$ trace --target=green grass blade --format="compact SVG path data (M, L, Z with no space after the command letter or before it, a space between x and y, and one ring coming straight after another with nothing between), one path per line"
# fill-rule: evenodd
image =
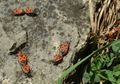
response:
M113 41L113 42L108 44L101 48L96 50L96 51L93 52L89 55L83 59L72 66L65 71L63 73L61 77L57 80L57 84L62 84L63 80L73 71L84 62L91 57L97 53L100 52L106 48L111 46L116 43L119 43L120 41L120 40L116 40L118 41Z

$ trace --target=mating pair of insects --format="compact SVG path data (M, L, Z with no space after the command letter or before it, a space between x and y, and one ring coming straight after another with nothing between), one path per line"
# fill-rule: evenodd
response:
M70 43L67 41L63 42L61 42L61 43L56 54L54 55L54 59L51 61L56 65L62 62L65 55L67 55L68 52L70 47Z
M33 9L29 7L27 8L26 9L26 10L21 9L23 8L17 8L13 11L13 15L18 16L20 16L26 14L28 15L35 14Z
M31 70L29 65L28 64L28 60L26 55L21 51L20 50L17 54L18 60L21 66L22 71L29 77L31 77Z

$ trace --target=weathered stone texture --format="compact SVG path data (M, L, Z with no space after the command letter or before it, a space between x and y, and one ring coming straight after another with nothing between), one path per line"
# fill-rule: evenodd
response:
M89 13L87 5L87 1L86 3L81 0L0 0L0 22L2 26L2 31L0 31L0 35L4 31L4 37L0 36L0 39L5 38L2 40L0 40L0 51L0 80L3 84L5 83L4 82L8 81L10 82L4 84L56 84L55 83L55 82L63 70L67 68L69 66L69 62L75 48L79 45L79 47L83 46L85 42L90 29L89 20ZM22 32L24 31L28 34L27 36L28 42L26 46L23 50L26 54L27 55L29 60L29 64L32 69L32 73L33 77L32 80L27 78L26 77L22 72L16 56L14 55L9 55L7 51L2 49L9 47L12 39L14 43L14 37L17 39L16 41L19 43L19 39L16 38L20 36L21 37L20 33ZM59 45L61 41L65 41L66 40L70 42L70 50L67 56L64 57L64 61L57 66L53 65L54 64L49 63L49 60L53 59L53 56ZM36 8L35 9L35 11L37 15L36 17L26 16L28 15L20 16L12 16L13 10L18 7L20 7L24 9L24 10L28 7Z

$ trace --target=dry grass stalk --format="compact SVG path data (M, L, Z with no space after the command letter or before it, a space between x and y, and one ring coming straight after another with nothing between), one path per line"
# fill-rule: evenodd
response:
M91 22L92 30L91 30L94 35L97 36L98 40L98 46L99 48L101 44L104 44L105 40L105 35L110 29L114 24L116 22L117 14L116 6L117 4L117 0L102 0L99 2L95 2L95 0L89 0L90 17Z

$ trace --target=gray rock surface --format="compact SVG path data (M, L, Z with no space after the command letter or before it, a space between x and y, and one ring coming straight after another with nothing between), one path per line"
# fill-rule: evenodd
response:
M13 52L17 51L18 48L22 47L21 46L26 44L27 42L27 35L26 31L21 31L21 32L14 36L12 36L14 37L10 39L13 39L14 43L13 43L11 48L9 48L9 53L13 53ZM22 49L23 48L21 48L21 49Z
M67 68L70 64L70 59L76 49L77 48L81 48L84 44L88 35L90 27L89 22L89 14L87 4L81 0L0 0L0 34L3 32L3 36L0 35L0 79L0 84L55 84L55 82L61 74L63 70ZM26 55L27 55L29 60L29 64L32 70L32 73L33 77L31 78L27 78L22 71L17 59L16 55L9 55L8 53L9 45L10 47L13 41L14 44L14 41L20 43L18 42L21 40L17 39L16 41L13 39L22 35L19 34L23 31L27 32L28 35L27 40L27 44L23 50ZM64 61L58 65L56 66L51 63L49 63L49 60L53 59L53 57L58 48L59 45L61 41L69 41L70 43L70 50L68 54L64 57ZM34 17L25 15L23 16L12 16L13 10L18 7L20 7L24 9L24 10L28 7L36 8L35 9L35 13L36 11L37 16ZM3 37L5 39L1 40Z
M3 29L2 24L0 24L0 46L1 50L7 51L11 48L14 43L14 41L9 38L6 33ZM3 46L4 46L4 47L3 48Z

